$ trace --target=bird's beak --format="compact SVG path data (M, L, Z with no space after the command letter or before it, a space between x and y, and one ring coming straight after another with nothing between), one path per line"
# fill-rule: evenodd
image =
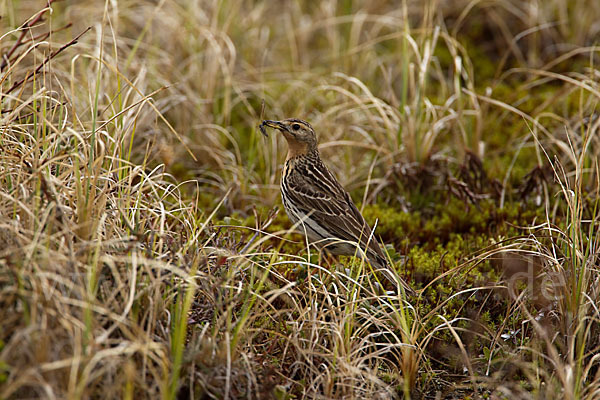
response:
M263 126L266 126L271 128L280 129L285 129L285 125L282 123L278 121L266 120L265 119L262 123Z
M286 128L284 124L278 121L268 120L263 120L259 127L260 130L265 137L269 137L264 127L268 127L277 129L282 131L286 130Z

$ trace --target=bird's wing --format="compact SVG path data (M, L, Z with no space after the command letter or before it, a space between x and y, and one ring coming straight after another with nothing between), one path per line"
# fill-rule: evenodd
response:
M314 173L306 173L307 171L297 171L288 177L286 184L286 195L290 197L290 201L306 215L317 223L334 238L359 243L373 266L381 271L393 284L400 283L408 294L414 295L415 291L395 273L391 273L392 269L388 263L384 254L375 237L372 237L372 231L355 205L350 196L342 187L332 174L325 167Z
M385 257L375 238L371 237L372 231L353 202L350 196L341 186L332 174L325 168L319 168L318 171L301 171L289 177L287 187L290 199L303 213L307 214L335 238L360 243L362 249L367 251L369 258L382 258L373 260L382 265L385 263Z

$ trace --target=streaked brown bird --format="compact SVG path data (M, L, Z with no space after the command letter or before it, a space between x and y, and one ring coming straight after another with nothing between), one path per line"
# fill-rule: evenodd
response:
M280 186L283 204L290 220L308 237L309 241L335 255L359 255L366 259L378 270L394 283L400 283L408 293L415 293L391 268L371 229L357 208L349 195L322 161L318 150L316 134L309 123L299 119L291 118L280 121L264 120L260 125L261 132L267 137L265 127L275 128L281 132L287 141L288 149ZM357 252L357 243L361 250Z

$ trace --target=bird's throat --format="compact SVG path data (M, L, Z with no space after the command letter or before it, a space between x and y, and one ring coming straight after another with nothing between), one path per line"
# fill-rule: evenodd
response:
M308 143L288 139L288 150L287 159L289 159L307 155L311 150L311 149Z

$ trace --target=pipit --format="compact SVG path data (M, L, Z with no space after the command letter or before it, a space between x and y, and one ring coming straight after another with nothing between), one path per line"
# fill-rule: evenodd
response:
M289 218L307 237L310 242L334 255L358 255L369 261L373 267L381 272L394 283L400 283L408 293L415 293L392 269L387 260L371 229L349 195L322 161L317 146L317 137L311 125L307 122L299 119L292 118L280 121L264 120L259 127L262 133L267 136L265 127L275 128L283 134L288 144L288 152L283 170L280 188L284 207Z

